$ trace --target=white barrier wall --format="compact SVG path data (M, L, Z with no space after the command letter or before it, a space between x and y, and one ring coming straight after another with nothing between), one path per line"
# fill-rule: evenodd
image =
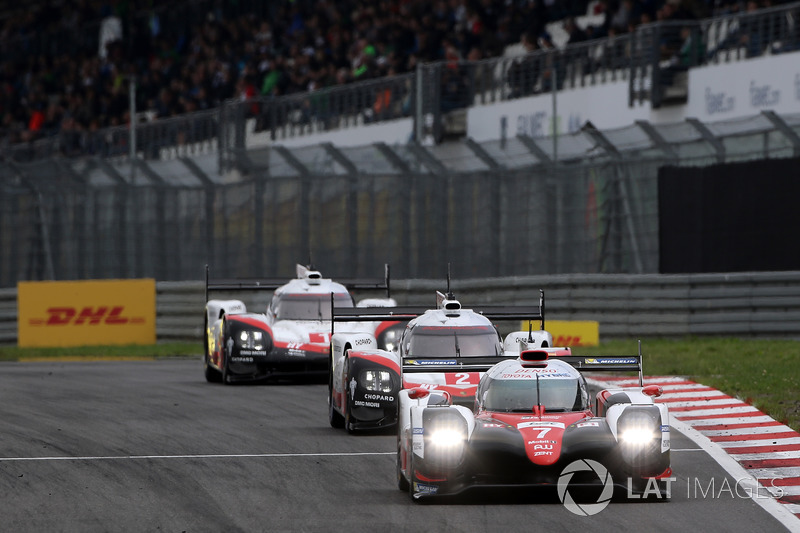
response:
M772 110L779 114L800 112L800 51L795 53L772 56L732 63L709 66L691 71L689 78L689 101L686 107L686 116L697 118L702 121L716 121L755 115L766 110Z
M408 143L411 139L413 131L413 119L409 118L400 119L372 124L355 125L348 128L308 133L300 132L296 135L279 138L272 141L270 137L270 131L253 132L252 127L256 123L252 120L247 133L247 146L252 148L273 144L294 147L318 145L324 143L329 143L341 147L363 146L378 142L382 142L391 145Z
M666 105L659 109L651 109L649 104L628 106L628 81L619 81L591 87L560 91L556 95L557 132L570 133L577 131L588 121L600 130L626 127L640 119L656 124L682 121L690 116L705 121L715 121L747 117L769 109L780 113L800 113L800 52L775 56L697 68L689 71L689 98L686 104ZM521 99L470 108L467 115L467 135L478 142L511 137L522 134L534 137L548 136L553 130L553 95L549 93Z

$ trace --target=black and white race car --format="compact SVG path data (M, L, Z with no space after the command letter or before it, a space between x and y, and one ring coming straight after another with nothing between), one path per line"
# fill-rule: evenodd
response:
M663 489L671 475L668 409L653 399L662 393L659 386L641 387L641 355L614 357L587 357L572 355L568 349L532 348L522 339L518 357L500 362L484 374L477 388L474 409L455 404L451 393L418 387L399 391L397 471L398 488L409 492L415 501L425 497L458 494L477 487L554 487L561 491L565 475L570 482L601 488L601 497L610 498L616 487L640 494ZM592 404L581 370L640 371L640 386L635 388L601 390Z
M319 271L297 264L297 278L289 281L269 279L209 279L206 269L206 295L204 349L205 376L208 381L228 383L235 381L257 380L274 377L325 377L328 373L330 342L331 309L357 307L350 290L378 289L386 291L386 297L361 300L358 305L392 307L395 303L389 292L389 270L387 264L383 279L369 280L342 280L338 282L323 277ZM236 299L209 299L208 294L213 291L274 291L265 313L248 312L243 301ZM349 331L365 332L382 339L393 324L371 323L349 324Z
M483 372L506 357L504 344L492 320L541 320L543 325L543 298L539 305L523 306L486 305L470 309L463 308L449 290L447 294L437 292L437 308L408 307L352 309L338 308L332 310L333 326L329 383L329 422L334 427L345 427L348 432L389 427L397 423L398 395L401 389L420 387L430 390L446 391L455 403L470 406L474 403L475 393ZM342 326L356 321L379 321L390 326L377 336L366 332L347 331ZM535 346L552 346L552 336L542 329L529 333ZM516 335L506 338L516 352ZM385 349L381 344L394 344L393 349Z

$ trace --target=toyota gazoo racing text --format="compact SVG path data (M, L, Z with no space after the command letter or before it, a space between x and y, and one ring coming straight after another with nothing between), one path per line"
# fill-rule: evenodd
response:
M617 357L587 357L572 355L568 348L531 348L519 334L519 357L500 362L484 374L477 389L474 409L454 404L451 393L418 387L399 392L397 471L398 488L409 492L414 500L435 496L459 494L469 489L504 486L521 487L557 487L560 477L573 462L596 463L610 475L601 480L594 471L576 470L570 482L588 491L602 491L601 496L625 489L630 493L647 494L648 489L661 490L668 486L671 473L668 409L653 399L662 393L659 386L641 387L641 355ZM597 395L593 407L581 370L638 370L640 374L640 387L602 390Z
M297 278L289 281L283 280L257 279L210 280L206 269L205 349L204 362L206 379L211 382L228 382L263 379L273 377L313 377L324 378L328 372L330 344L331 307L353 308L355 304L349 289L386 289L386 298L372 298L359 301L358 305L372 305L393 306L395 301L389 296L389 269L386 265L384 278L377 280L355 280L335 282L322 277L321 272L297 264ZM265 313L248 312L242 300L207 299L210 291L243 291L274 290ZM376 323L352 324L351 329L375 332Z
M478 309L463 309L449 290L447 295L437 292L437 305L435 309L412 307L353 309L336 308L332 312L334 328L331 339L331 357L329 381L329 422L334 427L345 427L348 432L392 426L397 422L398 393L405 388L421 387L434 391L446 391L455 403L471 406L474 402L475 392L483 372L504 358L504 346L492 320L543 320L543 300L539 305L514 307L485 305ZM391 327L377 335L337 330L338 324L342 322L375 321L395 321ZM552 345L552 337L544 330L531 332L532 344L545 347ZM393 345L393 349L381 349L381 344Z

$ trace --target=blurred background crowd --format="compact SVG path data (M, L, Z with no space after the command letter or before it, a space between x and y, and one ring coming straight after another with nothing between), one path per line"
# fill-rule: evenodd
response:
M33 0L0 8L0 145L16 144L67 131L91 131L130 122L129 79L136 79L136 108L148 121L216 107L226 99L284 95L412 71L418 63L439 60L475 60L502 55L506 47L522 44L526 52L555 45L545 26L557 21L568 34L567 44L629 32L638 25L659 20L688 20L766 7L778 2L722 0L439 0L273 0L269 1L135 0ZM591 14L600 23L582 28L575 17Z

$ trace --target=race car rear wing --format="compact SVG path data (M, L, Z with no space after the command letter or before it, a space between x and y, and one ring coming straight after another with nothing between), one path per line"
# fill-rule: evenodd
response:
M591 356L574 355L554 356L553 358L566 362L575 368L582 372L637 372L639 379L639 387L643 386L642 356L641 349L641 341L638 344L638 354L617 356L613 355Z
M506 359L514 358L518 356L486 355L488 356L457 356L407 357L403 359L402 368L404 372L440 372L485 371L495 364ZM336 322L363 321L409 321L425 313L431 308L417 306L389 307L351 308L333 307L333 296L331 300L332 333L333 335ZM480 314L493 321L508 320L539 320L544 330L544 292L540 291L540 305L515 306L484 304L472 307L472 311ZM437 292L437 308L442 308L449 302L454 302L451 294L445 295Z
M289 280L285 278L230 278L210 279L209 274L209 265L205 265L205 300L208 301L210 291L223 290L274 290L286 284ZM334 281L343 285L349 290L386 290L386 297L390 299L390 265L384 264L384 279L377 278L373 279L367 278L353 278L335 279ZM298 278L300 270L298 265Z
M487 356L483 357L467 356L452 358L441 357L439 358L419 358L409 357L403 359L402 370L409 373L448 372L484 372L499 362L509 359L516 359L518 356L500 356Z
M365 307L348 308L342 307L334 307L334 298L331 294L332 333L336 322L381 321L397 321L410 320L419 316L431 309L427 306ZM486 304L473 307L471 310L493 320L539 320L541 324L541 329L544 329L544 292L540 291L540 304L525 306L509 306Z

